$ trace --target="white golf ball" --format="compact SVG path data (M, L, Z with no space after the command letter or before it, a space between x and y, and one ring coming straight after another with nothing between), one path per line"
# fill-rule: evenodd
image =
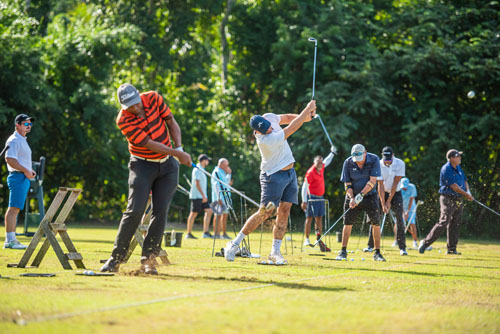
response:
M351 261L354 261L354 258L351 258Z
M468 92L467 95L468 98L471 99L475 97L475 92L472 90Z
M363 258L361 258L361 261L365 261L365 259Z

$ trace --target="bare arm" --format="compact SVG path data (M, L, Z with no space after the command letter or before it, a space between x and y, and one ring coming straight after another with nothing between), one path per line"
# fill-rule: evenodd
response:
M162 143L151 140L150 140L143 146L154 152L162 154L174 156L174 157L178 158L181 163L187 166L191 166L192 164L191 158L190 155L184 152L170 148L163 144Z
M315 100L311 100L303 111L284 129L285 139L286 139L294 133L301 127L304 122L309 122L315 115L316 108L316 104Z
M206 202L207 200L207 198L204 193L201 187L200 182L201 181L197 180L194 182L196 183L196 187L202 196L202 202Z
M393 183L390 194L388 200L390 203L396 192L397 187L399 183L403 176L395 176L393 182Z
M383 208L385 204L385 188L383 182L383 180L377 180L378 186L378 193L380 201L382 205Z
M17 159L13 158L6 157L5 159L8 164L8 165L17 170L23 172L25 176L29 179L31 179L35 177L36 175L36 173L32 170L24 167L19 163Z
M175 143L175 147L179 147L182 146L182 139L181 132L180 128L173 115L171 114L167 117L166 121L169 133L171 137Z
M462 195L468 199L470 201L472 201L474 199L471 194L468 193L464 191L456 184L452 184L450 187L452 190ZM468 190L468 185L466 182L466 186Z
M296 114L280 114L280 125L286 125L291 123L294 119L298 117L298 115Z

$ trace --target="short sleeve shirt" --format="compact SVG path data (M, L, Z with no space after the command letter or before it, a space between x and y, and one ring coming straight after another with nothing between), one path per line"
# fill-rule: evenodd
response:
M365 163L362 169L359 168L357 164L353 160L351 156L344 161L341 178L340 180L345 183L350 182L352 183L353 191L355 195L360 193L372 176L375 177L381 177L380 163L377 155L371 153L367 153ZM376 186L374 186L370 192L365 195L373 195L376 191Z
M462 195L452 190L450 186L453 184L457 184L463 191L467 191L465 183L466 185L467 178L460 165L457 165L455 169L448 160L448 162L442 166L440 174L440 186L439 193L445 195L449 195L458 197Z
M198 180L200 184L200 186L204 193L205 197L209 197L207 195L207 176L200 170L205 170L198 162L197 167L198 168L193 168L192 173L190 194L189 197L191 199L202 199L203 197L201 193L199 191L196 185L196 181Z
M261 155L262 160L261 165L261 171L265 172L268 175L273 174L294 162L295 162L292 152L285 137L284 132L280 125L280 116L272 113L267 113L262 116L267 120L271 122L272 132L268 134L263 134L257 133L256 136L257 142Z
M415 201L416 201L417 194L417 190L415 185L411 183L410 182L406 190L403 188L401 188L401 192L403 200L403 207L404 211L408 211L412 212L415 209L416 205ZM415 199L412 203L412 207L408 209L409 202L412 197Z
M394 178L397 176L405 177L405 163L401 159L394 157L391 165L386 167L382 158L380 161L381 175L377 180L383 180L384 188L385 192L390 193L392 189L393 185ZM396 191L401 191L401 183L399 182L397 186Z
M228 188L214 178L217 178L224 182L229 184L230 180L230 174L226 174L226 172L222 169L218 167L215 167L212 173L213 178L211 180L211 190L212 202L218 201L223 195L219 192L222 190L229 190ZM226 195L230 195L229 193Z
M325 191L324 178L324 173L325 167L323 166L319 173L318 171L317 171L314 165L307 171L306 175L306 179L309 186L309 193L312 195L319 196L323 196Z
M20 165L32 171L32 152L27 142L27 139L16 131L7 139L6 146L9 146L4 157L16 159ZM8 171L10 172L17 171L14 168L7 164Z
M157 141L171 148L172 146L167 128L165 122L171 113L170 108L166 105L162 96L158 92L150 91L152 92L141 93L140 96L146 114L146 118L141 118L125 110L121 110L118 115L116 122L119 128L127 140L130 154L144 158L153 159L160 159L165 157L166 155L154 152L144 147L149 140Z

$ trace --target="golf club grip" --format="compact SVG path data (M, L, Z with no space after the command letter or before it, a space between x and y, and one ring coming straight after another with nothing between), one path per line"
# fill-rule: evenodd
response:
M260 207L260 205L256 202L250 198L239 191L228 184L217 178L214 179L226 186L242 197L246 199L253 204L258 207ZM204 170L199 168L198 167L196 164L192 163L192 167L195 168L197 168L203 173L211 178L214 178L211 174Z
M4 147L4 148L0 153L0 158L3 156L7 149L9 149L9 146L8 145Z

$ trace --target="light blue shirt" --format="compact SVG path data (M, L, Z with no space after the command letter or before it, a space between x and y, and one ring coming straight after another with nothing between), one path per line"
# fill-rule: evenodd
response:
M7 149L5 157L10 158L16 159L20 165L26 168L31 171L32 169L32 152L27 142L27 138L15 131L7 140L6 145L10 147ZM8 164L7 165L8 171L11 172L18 171Z
M218 167L217 167L213 170L212 174L213 178L211 180L211 190L212 202L215 202L219 200L224 198L220 190L231 190L226 186L214 179L217 178L217 174L220 180L228 184L230 183L231 178L231 174L226 174L226 172L222 169ZM225 195L231 196L230 192Z
M403 209L406 213L406 211L412 212L416 209L416 204L417 190L415 185L411 183L410 182L406 190L403 188L401 188L401 192L403 199ZM411 208L408 208L409 202L412 197L414 197Z
M199 169L206 170L200 165L202 164L198 163L197 168L193 168L192 173L191 183L192 185L190 191L189 198L192 199L202 199L203 197L196 186L196 180L198 180L200 184L200 186L204 193L205 197L207 197L208 199L207 192L207 176Z

